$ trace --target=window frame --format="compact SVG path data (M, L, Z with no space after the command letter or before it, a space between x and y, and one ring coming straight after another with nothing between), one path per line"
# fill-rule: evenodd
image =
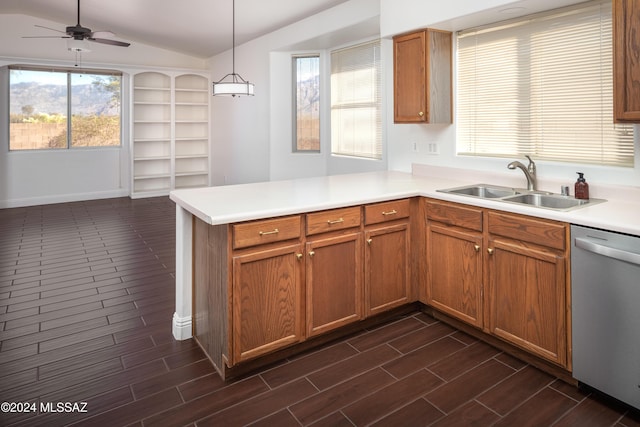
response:
M124 131L123 125L125 109L123 104L124 90L124 73L120 71L104 69L77 69L65 67L48 67L33 65L24 65L15 64L6 66L7 72L7 93L8 105L6 117L2 118L7 121L7 149L9 153L49 152L54 151L62 152L65 150L71 150L122 149L124 145L123 137ZM29 148L17 149L11 147L11 122L10 118L11 112L10 104L11 100L11 72L15 70L24 71L56 73L65 75L66 87L65 95L66 97L66 142L64 147ZM119 78L119 90L117 95L118 103L118 145L74 145L72 128L73 124L74 111L72 99L73 95L72 79L74 74L79 75L115 76Z

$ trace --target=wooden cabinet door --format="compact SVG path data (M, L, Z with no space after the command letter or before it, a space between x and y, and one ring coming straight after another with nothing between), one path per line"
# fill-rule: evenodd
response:
M302 244L297 244L265 250L257 250L248 254L233 257L232 345L232 364L262 355L300 341L304 338L303 309L304 300L303 291L303 277Z
M363 314L362 263L362 232L358 232L339 236L320 238L306 243L306 294L307 336L311 337L332 330L361 319Z
M614 106L615 120L621 122L640 122L640 42L637 37L640 32L640 3L636 0L613 0L613 7L614 78Z
M559 253L508 240L497 239L489 241L489 317L490 332L532 353L563 366L567 367L566 294L566 282L565 278L566 258Z
M426 98L426 35L424 30L394 38L394 122L399 123L409 123L426 122L428 117Z
M416 32L394 37L394 123L435 123L448 124L452 123L452 32L430 29L425 29Z
M482 234L428 222L427 230L427 303L447 314L478 327L483 327L483 300L482 289L483 277Z
M365 312L368 317L408 302L410 297L410 269L409 265L410 249L410 229L409 224L405 223L365 231Z

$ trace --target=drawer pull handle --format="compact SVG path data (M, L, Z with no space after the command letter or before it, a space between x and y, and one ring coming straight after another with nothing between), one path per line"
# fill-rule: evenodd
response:
M397 212L394 208L394 210L388 211L383 211L382 214L384 216L394 215L398 213Z
M340 218L336 220L327 220L327 224L331 225L345 222L343 218Z
M489 255L493 255L494 251L494 249L492 248L488 248L487 251Z
M316 254L315 253L314 251L310 251L309 254L310 257L312 257Z
M278 234L279 232L279 228L278 230L277 228L272 231L265 232L261 231L259 233L260 236L270 235L274 234Z
M476 244L475 246L474 244L474 248L476 252L479 252L480 248L480 246Z
M372 239L370 238L365 241L369 244L367 245L371 245L372 241Z
M300 261L302 259L303 255L302 253L297 253L296 256L297 260Z

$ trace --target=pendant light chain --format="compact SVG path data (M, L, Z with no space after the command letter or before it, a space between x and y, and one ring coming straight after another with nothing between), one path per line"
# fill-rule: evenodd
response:
M233 0L232 3L232 75L236 76L235 69L235 0Z

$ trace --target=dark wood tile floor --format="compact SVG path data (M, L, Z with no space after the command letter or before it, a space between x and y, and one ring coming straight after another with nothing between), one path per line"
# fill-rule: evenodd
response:
M175 341L171 334L171 320L174 309L174 205L168 198L136 199L115 199L0 210L0 401L23 405L21 413L0 412L0 426L52 426L71 425L104 426L222 426L243 425L266 426L416 426L429 425L444 426L489 425L512 426L640 426L637 412L602 401L421 313L405 316L371 330L367 330L226 384L220 380L194 340ZM58 402L71 404L58 409ZM63 412L67 409L87 412Z

